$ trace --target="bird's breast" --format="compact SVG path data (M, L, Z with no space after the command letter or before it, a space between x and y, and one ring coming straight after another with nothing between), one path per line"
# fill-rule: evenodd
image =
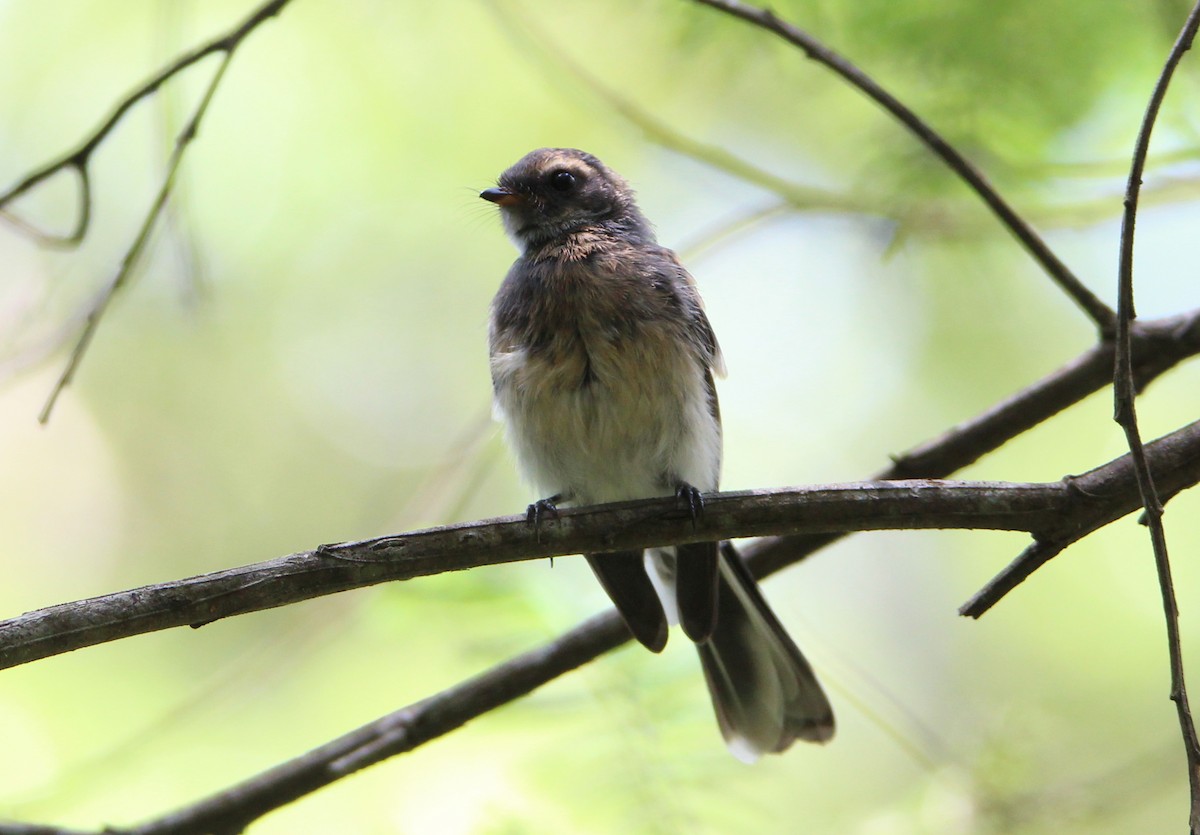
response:
M582 504L667 494L682 480L715 490L720 457L720 431L709 409L707 385L701 367L680 340L671 338L668 330L588 327L583 325L537 344L515 345L492 356L496 408L506 423L509 438L523 470L545 495L564 493Z

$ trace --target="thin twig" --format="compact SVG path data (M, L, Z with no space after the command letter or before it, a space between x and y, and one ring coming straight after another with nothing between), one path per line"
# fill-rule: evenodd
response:
M187 148L196 137L207 109L235 53L246 37L265 21L279 14L292 0L268 0L234 28L177 59L122 99L98 128L75 149L38 169L0 195L0 213L13 201L56 174L65 171L74 171L80 180L79 213L74 229L66 236L57 236L37 231L32 225L6 214L8 219L46 245L75 246L83 240L89 228L92 207L89 163L94 152L138 102L154 93L171 78L213 54L221 54L221 61L189 120L177 136L162 184L135 237L112 278L100 293L88 312L65 367L57 379L38 418L40 423L46 423L60 394L72 379L113 296L123 287L146 248L152 232L171 194L179 167Z
M187 196L188 178L186 169L179 174L171 199L163 210L162 237L170 248L179 272L179 292L185 306L193 307L205 289L205 266L196 237L195 225L191 220ZM194 4L184 0L160 5L156 30L158 49L166 55L174 52L183 36L185 20ZM169 157L179 127L187 117L177 91L167 86L158 97L156 127L158 137Z
M233 52L226 51L193 115L177 137L160 189L135 238L122 260L113 278L104 288L91 308L67 362L57 379L38 417L40 424L47 422L60 394L71 381L93 337L101 319L115 293L127 282L135 266L145 250L151 234L168 200L187 146L196 138L202 119L232 59Z
M776 194L796 209L863 213L868 210L864 205L836 192L788 180L720 146L696 140L609 87L569 57L568 52L557 47L558 40L526 18L519 21L501 3L489 2L484 4L493 14L507 36L515 44L518 55L528 58L541 58L550 65L544 76L555 80L563 76L563 70L618 115L640 131L646 140L670 151L687 157Z
M737 237L750 232L760 225L785 215L793 206L786 200L776 200L768 204L745 211L707 227L672 246L684 263L697 264L701 259L728 244Z
M1043 268L1054 282L1093 320L1105 338L1111 335L1115 320L1114 312L1082 283L1048 246L1037 233L1000 195L986 177L939 134L912 111L852 63L802 30L779 18L772 11L733 0L695 0L700 3L726 13L771 32L803 50L809 58L826 66L891 113L953 171L968 184Z
M1193 7L1169 53L1149 100L1136 140L1127 185L1120 241L1118 302L1114 378L1114 419L1123 429L1134 465L1140 494L1145 511L1144 518L1149 528L1162 599L1168 642L1171 687L1170 696L1176 707L1185 749L1191 798L1189 824L1192 835L1200 835L1200 744L1188 701L1179 626L1179 612L1172 577L1162 516L1163 507L1143 445L1135 408L1136 390L1133 375L1131 324L1136 316L1134 302L1133 251L1138 200L1153 127L1175 70L1184 55L1191 47L1200 24L1200 1Z
M978 619L1010 592L1030 576L1039 568L1063 551L1070 542L1051 542L1038 540L1034 542L958 609L958 613L963 616Z
M89 163L94 152L137 103L156 92L162 85L184 70L217 52L233 53L244 38L265 21L279 14L292 0L269 0L253 12L236 27L176 59L122 99L98 127L76 148L27 175L24 179L0 194L0 211L4 211L8 205L46 180L63 171L75 171L80 179L80 211L75 227L68 235L56 235L38 232L30 225L10 216L10 220L26 231L36 235L42 243L54 246L75 246L83 240L89 227L91 209Z

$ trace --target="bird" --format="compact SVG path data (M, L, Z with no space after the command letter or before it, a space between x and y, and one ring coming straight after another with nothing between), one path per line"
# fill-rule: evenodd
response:
M523 475L543 497L529 506L526 519L538 527L559 508L674 495L695 522L703 517L703 496L718 489L722 458L722 430L714 376L724 376L724 361L695 282L673 251L659 244L627 181L592 154L573 148L540 148L524 155L478 196L498 206L503 227L519 252L491 303L488 336L494 408ZM586 560L635 639L654 653L666 647L669 624L677 622L696 647L720 731L733 756L747 762L788 749L796 739L821 743L833 738L833 710L813 670L770 607L731 543L707 542L656 549L585 554Z

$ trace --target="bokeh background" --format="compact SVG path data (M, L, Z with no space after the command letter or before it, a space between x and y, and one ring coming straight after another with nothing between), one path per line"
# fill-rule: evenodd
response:
M199 65L135 110L94 157L94 228L79 251L48 251L0 223L0 615L257 561L331 542L519 511L531 499L489 419L486 308L514 253L478 192L528 149L553 144L592 150L635 183L647 214L696 275L731 370L721 388L729 490L854 479L1048 373L1093 343L1089 324L943 166L862 96L778 40L682 0L397 2L297 0L244 44L184 165L179 191L148 259L112 306L78 375L45 428L35 418L65 359L62 342L117 265L156 189L171 140L216 63ZM1182 831L1187 799L1155 576L1146 533L1127 518L1070 549L978 623L957 618L955 608L1027 544L1022 535L926 532L857 535L770 581L765 591L828 685L840 722L837 740L745 767L723 750L692 650L676 637L662 658L628 647L432 744L336 784L255 824L254 833L1117 833ZM0 819L92 827L133 823L199 798L547 640L607 604L580 559L491 568L358 591L264 613L112 643L3 672L0 689ZM977 161L1102 299L1114 300L1122 178L1146 97L1188 7L1177 0L971 2L967 0L778 0L774 9L858 62ZM75 146L137 81L248 13L248 0L3 0L0 4L0 184ZM1200 304L1193 243L1200 216L1200 64L1187 57L1160 122L1138 233L1139 314L1162 316ZM970 467L962 476L1032 482L1090 469L1124 451L1103 392ZM1181 495L1167 513L1191 666L1197 670L1197 497ZM1195 363L1156 383L1138 405L1149 438L1197 416ZM74 184L64 176L20 203L22 217L65 230L76 212ZM681 139L734 155L793 185L792 201L672 146Z

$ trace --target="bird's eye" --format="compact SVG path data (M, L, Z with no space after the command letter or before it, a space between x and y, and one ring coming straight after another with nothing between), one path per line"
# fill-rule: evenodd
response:
M576 179L574 175L565 170L558 170L550 175L550 185L556 190L562 192L568 191L575 185Z

